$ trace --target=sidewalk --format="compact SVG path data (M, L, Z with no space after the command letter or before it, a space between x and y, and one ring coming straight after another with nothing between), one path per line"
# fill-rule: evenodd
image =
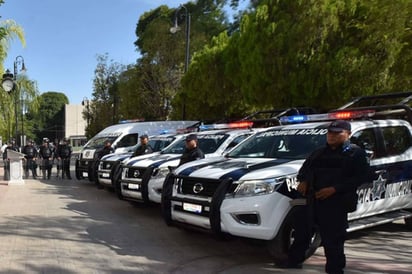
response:
M150 212L134 208L129 204L110 197L110 192L97 190L94 185L73 180L56 180L54 175L52 180L26 180L24 185L10 185L0 179L0 273L123 273L224 273L228 274L251 273L323 273L324 259L322 247L304 265L304 269L300 270L275 269L267 257L261 258L258 254L253 258L239 259L241 255L236 258L211 256L210 248L204 249L195 245L182 244L182 239L191 243L199 238L207 240L209 236L190 234L186 235L179 230L167 227L159 218ZM366 231L351 235L346 245L347 261L347 269L345 273L396 273L401 274L412 273L412 232L406 230L402 224L394 224L382 229ZM113 217L107 214L128 210L125 216ZM182 262L188 258L193 260L183 266ZM114 231L113 227L121 227L121 231ZM148 217L144 224L138 220ZM3 179L3 169L0 168L0 175ZM234 244L230 242L219 246ZM231 259L237 263L231 264Z

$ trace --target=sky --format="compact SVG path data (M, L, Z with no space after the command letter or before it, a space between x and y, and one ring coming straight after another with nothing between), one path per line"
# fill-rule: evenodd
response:
M84 98L92 99L92 94L94 73L97 63L96 56L108 53L109 59L124 65L135 63L139 56L134 43L137 38L135 34L136 25L139 18L143 13L164 5L174 8L188 1L181 0L27 0L5 0L4 4L0 6L0 20L12 19L23 28L27 46L23 47L18 39L13 40L9 45L8 56L4 63L4 68L13 72L13 65L16 60L20 74L21 60L18 56L22 56L27 70L26 73L29 79L37 82L40 93L51 91L64 93L68 98L70 104L80 104Z

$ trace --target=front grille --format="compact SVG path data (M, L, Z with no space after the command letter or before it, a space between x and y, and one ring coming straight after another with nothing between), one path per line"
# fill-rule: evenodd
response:
M125 175L126 178L135 179L140 179L142 178L144 173L146 170L145 168L141 168L129 167Z
M209 180L193 178L185 178L180 181L180 192L183 194L190 195L194 195L204 197L212 197L220 183L220 181L218 180Z

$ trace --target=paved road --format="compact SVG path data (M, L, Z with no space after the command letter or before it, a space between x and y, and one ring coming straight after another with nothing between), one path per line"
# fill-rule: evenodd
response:
M303 270L290 271L274 268L263 242L235 238L223 241L215 239L210 235L166 226L161 219L159 206L136 205L118 200L112 192L98 189L88 181L66 180L26 180L24 185L7 185L5 181L0 181L0 273L179 273L322 273L324 261L322 249L306 262ZM412 232L407 230L402 223L394 223L365 231L351 234L346 247L348 260L347 273L412 273Z

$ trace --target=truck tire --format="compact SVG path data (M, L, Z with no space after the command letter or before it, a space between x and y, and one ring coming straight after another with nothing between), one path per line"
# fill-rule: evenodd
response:
M88 179L90 182L94 182L94 173L93 168L94 170L95 161L92 161L88 163Z
M111 183L114 190L115 188L116 176L118 176L118 174L120 171L121 170L120 167L121 162L120 161L116 161L113 165L112 169L111 170L110 175Z
M406 228L412 229L412 217L409 217L404 219L405 223L405 225L408 227Z
M122 195L121 188L121 178L122 170L121 163L119 162L115 164L115 165L113 168L111 177L112 183L113 188L119 200L124 200L124 196Z
M81 171L79 169L79 161L80 160L76 159L75 166L75 175L77 180L79 180L83 179L83 177Z
M162 216L165 222L168 226L172 226L171 209L171 199L173 191L174 178L171 172L166 177L164 183L163 183L161 199L161 210Z
M153 169L154 168L150 167L148 168L147 168L142 177L141 188L141 193L143 201L145 204L149 204L150 203L149 196L148 184L152 175L153 171Z
M285 218L278 232L276 237L272 240L268 241L267 245L269 252L273 257L275 262L284 262L288 257L288 252L291 245L293 241L294 235L293 237L294 229L293 220L295 215L299 209L296 205L290 211ZM318 232L314 230L310 245L308 249L305 254L305 259L306 259L313 255L318 247L320 246L321 240L320 236Z

